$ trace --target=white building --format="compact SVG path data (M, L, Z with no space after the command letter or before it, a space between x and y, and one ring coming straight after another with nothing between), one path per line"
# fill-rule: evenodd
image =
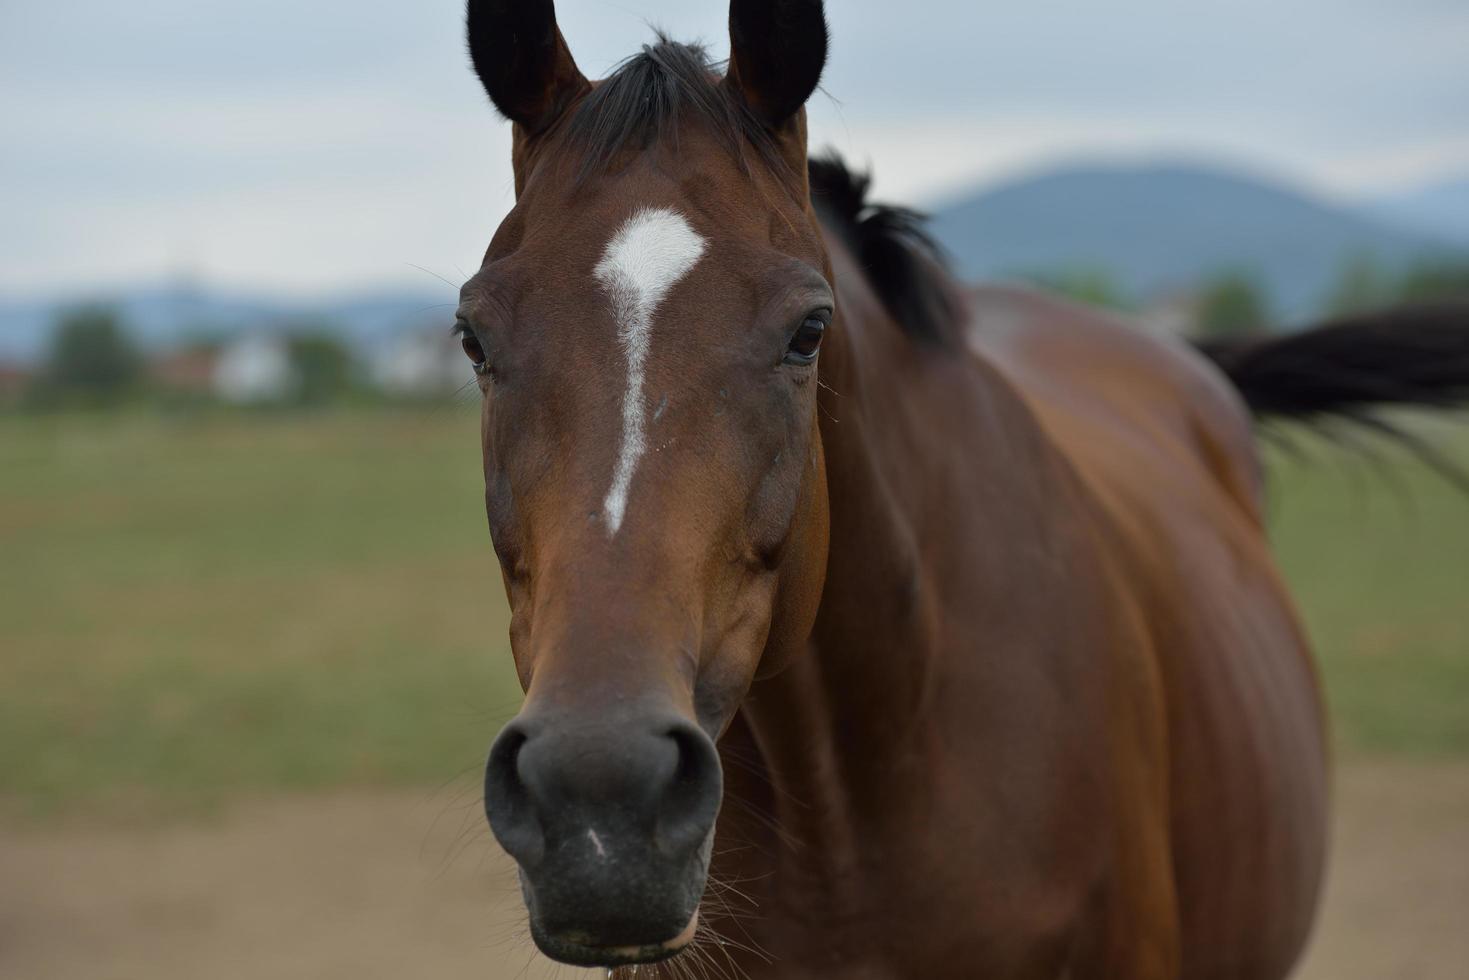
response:
M473 371L459 343L444 326L436 325L401 332L388 339L375 349L370 367L373 380L384 392L401 397L430 398L449 395L474 379Z
M267 333L253 332L241 335L227 343L220 353L213 372L213 389L217 396L226 401L238 403L252 403L276 401L286 398L295 388L298 380L292 364L288 344L284 338Z

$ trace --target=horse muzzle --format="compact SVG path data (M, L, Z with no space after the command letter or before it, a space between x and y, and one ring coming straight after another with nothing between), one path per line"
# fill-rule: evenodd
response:
M486 769L485 804L491 828L503 848L517 861L533 937L541 950L553 959L578 966L608 966L655 961L675 954L691 941L705 884L722 784L718 755L709 736L676 713L623 711L621 717L588 722L531 710L510 723L495 741Z

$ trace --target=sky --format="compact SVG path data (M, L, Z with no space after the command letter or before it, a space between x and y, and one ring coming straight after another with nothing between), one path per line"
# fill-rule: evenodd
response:
M508 126L496 117L468 66L462 43L462 0L254 0L250 3L185 0L0 0L0 298L187 278L210 285L309 296L340 291L438 287L468 276L512 199ZM971 187L1041 167L1083 158L1194 160L1259 173L1342 198L1370 196L1469 173L1469 4L1461 0L907 0L828 0L833 47L822 89L810 105L812 144L835 146L876 172L876 190L887 199L932 206ZM650 23L727 55L726 6L714 0L559 0L559 22L584 73L598 77L650 38Z

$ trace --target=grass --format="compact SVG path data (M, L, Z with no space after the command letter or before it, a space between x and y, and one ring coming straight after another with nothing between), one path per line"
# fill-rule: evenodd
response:
M302 416L0 418L0 799L21 814L142 812L204 806L242 794L345 785L435 785L475 773L493 733L517 706L499 576L485 530L474 411L364 412ZM1390 483L1343 453L1323 451L1312 463L1272 462L1273 511L1279 550L1320 650L1340 743L1350 753L1469 756L1469 499L1413 462L1395 458Z
M513 712L520 694L510 670L503 597L483 518L475 412L450 410L413 415L359 414L301 419L238 417L189 423L150 417L5 420L0 433L0 794L28 809L206 804L225 795L340 784L438 783L477 766L499 723Z
M1469 757L1469 494L1399 450L1389 450L1377 463L1362 454L1316 444L1302 459L1278 452L1269 454L1273 539L1283 569L1295 593L1318 653L1339 748L1351 754ZM1469 434L1463 425L1418 422L1417 427L1458 465L1469 469Z

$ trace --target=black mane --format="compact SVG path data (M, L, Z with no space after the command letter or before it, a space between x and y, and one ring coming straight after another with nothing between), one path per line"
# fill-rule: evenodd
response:
M711 62L702 46L676 43L659 34L657 41L623 62L579 104L565 124L568 142L582 153L581 177L609 169L618 155L676 139L680 122L691 115L719 136L728 151L748 173L751 150L767 168L786 169L772 134L744 103L720 83L719 66ZM838 234L855 255L885 307L908 334L924 341L943 342L960 318L941 251L927 231L924 216L907 208L873 204L866 199L871 177L851 171L835 153L809 160L811 198L824 225Z
M961 317L943 252L926 228L926 216L909 208L868 202L871 175L854 173L834 150L808 161L811 197L822 223L839 234L857 258L880 300L906 333L924 341L944 343L955 332Z

